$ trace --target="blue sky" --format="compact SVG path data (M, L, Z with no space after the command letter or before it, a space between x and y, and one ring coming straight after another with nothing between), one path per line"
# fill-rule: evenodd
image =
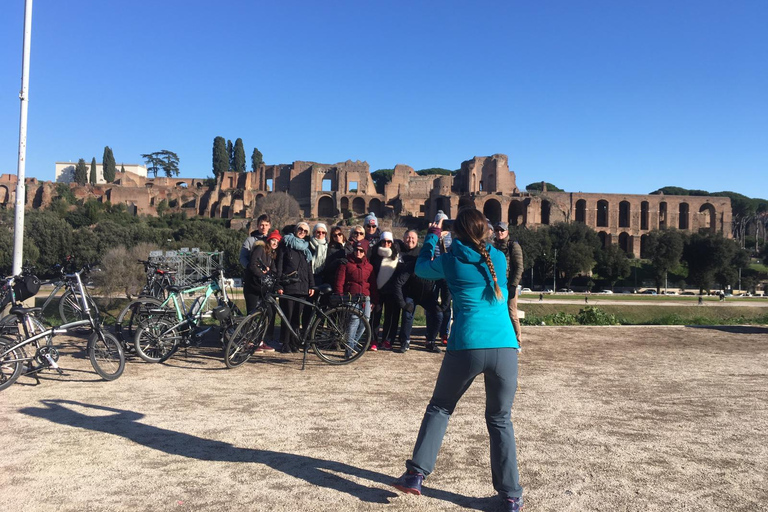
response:
M239 1L165 0L161 1L35 0L33 14L27 176L53 180L55 161L101 160L104 146L110 145L118 162L140 163L140 154L166 149L179 153L182 177L210 176L213 137L243 138L248 157L256 146L269 164L306 160L329 163L350 160L366 160L373 170L406 164L418 169L432 167L458 168L463 160L498 153L508 154L519 187L544 179L568 191L644 194L668 184L712 191L731 190L753 197L768 197L768 3L764 0L722 0L446 1ZM16 174L24 1L4 0L0 22L0 173Z

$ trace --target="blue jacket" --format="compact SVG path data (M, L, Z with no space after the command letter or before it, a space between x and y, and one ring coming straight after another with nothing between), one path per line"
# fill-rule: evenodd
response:
M497 300L494 295L493 281L488 267L479 253L457 240L453 240L450 251L432 260L438 238L436 234L428 234L418 258L415 271L418 276L427 279L446 279L453 298L453 311L454 319L447 346L448 350L461 350L495 348L519 347L509 315L507 304L507 283L506 258L504 254L490 245L486 246L492 261L503 296L502 300Z

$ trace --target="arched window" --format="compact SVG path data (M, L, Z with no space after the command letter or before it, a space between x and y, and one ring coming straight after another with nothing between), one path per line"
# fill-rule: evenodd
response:
M360 215L366 213L366 204L365 200L361 197L357 197L353 200L352 207L354 213Z
M550 224L550 218L551 206L550 202L546 200L542 200L541 205L541 223L545 225Z
M632 240L630 235L626 232L622 232L619 235L618 243L619 241L619 247L626 253L631 253L633 248L632 247Z
M619 227L628 228L630 227L631 211L631 207L629 201L621 201L619 205Z
M642 230L649 230L649 205L648 201L641 201L640 228Z
M501 207L500 202L494 199L490 199L485 202L483 209L483 213L488 220L493 224L501 221Z
M712 204L706 203L701 206L699 210L700 216L699 228L700 232L708 232L715 233L717 228L716 223L716 212L714 207Z
M599 200L597 203L597 227L609 227L609 205L608 201L604 200Z
M333 200L328 196L323 196L318 199L318 217L331 217L335 216L335 206Z
M678 224L680 230L688 230L690 225L689 220L689 204L684 202L679 205L679 220Z
M667 203L662 201L659 205L659 229L662 230L667 228L667 216L668 218Z
M581 199L576 202L575 221L582 223L586 223L586 201L583 199Z

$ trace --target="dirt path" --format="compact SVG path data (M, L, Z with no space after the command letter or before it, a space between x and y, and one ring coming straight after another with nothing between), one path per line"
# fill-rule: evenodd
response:
M62 348L66 376L47 374L39 386L27 378L0 394L0 484L0 511L97 510L283 510L287 511L366 510L497 510L489 472L487 435L483 418L484 393L481 379L470 388L452 418L435 473L426 481L424 497L401 496L388 486L409 455L442 357L415 349L404 355L389 352L369 353L356 364L335 369L310 356L308 369L301 373L299 356L265 356L236 370L227 370L215 348L191 349L188 358L178 355L162 366L130 361L122 378L110 384L99 380L83 356L84 341L70 337ZM606 327L528 327L521 362L521 385L513 411L527 511L763 510L768 500L768 328Z

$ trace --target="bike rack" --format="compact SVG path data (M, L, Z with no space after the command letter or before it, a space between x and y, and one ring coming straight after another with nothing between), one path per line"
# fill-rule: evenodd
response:
M176 285L181 287L188 286L204 277L212 275L219 270L223 268L224 251L208 252L204 252L197 248L182 248L178 251L151 251L149 257L149 261L157 265L161 265L172 270L176 271Z

